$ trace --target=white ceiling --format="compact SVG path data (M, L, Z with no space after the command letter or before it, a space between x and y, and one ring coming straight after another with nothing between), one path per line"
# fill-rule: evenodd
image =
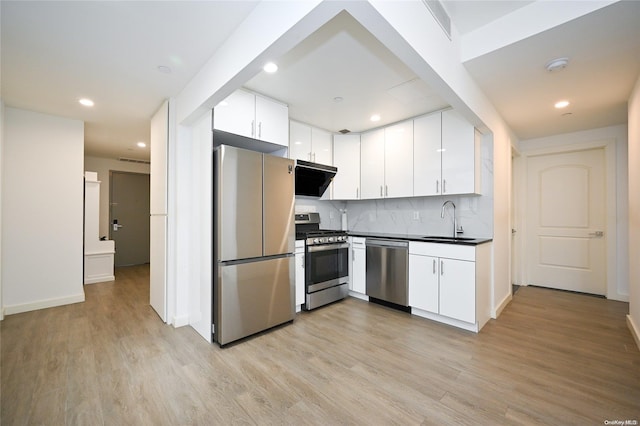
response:
M83 120L85 124L85 151L88 155L149 159L149 148L141 149L136 146L137 141L149 142L149 120L165 98L177 95L241 21L250 13L258 1L6 1L0 2L1 24L1 96L7 106ZM91 98L96 104L91 110L80 106L77 101L82 97ZM173 71L169 74L158 71L158 66L168 66Z
M149 139L149 119L165 97L175 96L258 3L246 1L44 2L0 1L1 25L1 96L6 105L85 121L86 154L111 157L149 158L148 149L138 149L135 144ZM640 70L640 2L628 1L613 4L580 18L469 60L464 64L519 138L525 139L616 124L626 123L626 101ZM347 14L342 13L279 60L280 70L276 75L259 74L245 85L289 104L292 117L333 131L345 128L358 132L446 106L445 102ZM443 2L462 38L534 3L529 1L471 1L449 0ZM545 63L555 56L570 56L569 68L552 75L543 69ZM550 105L561 97L571 99L570 116L563 116ZM91 110L79 106L76 99L86 96L97 102ZM373 112L383 116L378 124L367 121ZM170 75L157 70L158 65L170 66ZM338 95L343 102L333 102Z
M262 72L246 83L245 87L287 103L290 117L335 132L344 129L359 132L449 106L434 91L423 82L404 64L346 12L342 12L282 57L276 60L280 68L276 74ZM373 114L380 114L381 120L375 124L369 120ZM343 99L339 102L335 101L336 96Z

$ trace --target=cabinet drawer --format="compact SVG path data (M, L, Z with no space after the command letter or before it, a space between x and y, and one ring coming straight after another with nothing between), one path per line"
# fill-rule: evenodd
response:
M427 243L411 241L409 245L409 253L419 255L439 257L471 261L475 261L475 247L473 246L439 243Z
M365 247L366 238L358 237L352 237L352 244L353 248L360 248L364 249Z

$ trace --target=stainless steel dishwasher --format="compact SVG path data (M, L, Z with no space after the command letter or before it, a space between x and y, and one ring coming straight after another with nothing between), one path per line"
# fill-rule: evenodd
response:
M369 297L399 305L404 307L408 306L408 241L366 238L366 293Z

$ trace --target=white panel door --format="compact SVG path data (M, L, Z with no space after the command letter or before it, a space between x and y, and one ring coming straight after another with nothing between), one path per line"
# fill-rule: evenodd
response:
M333 199L340 200L360 199L360 147L361 143L359 134L348 134L346 135L334 135L333 140L333 164L338 170L333 182Z
M385 133L384 128L361 134L361 199L379 199L384 197L384 153Z
M441 177L441 113L432 114L414 119L414 196L440 195Z
M475 130L472 124L466 121L460 114L453 110L442 111L442 183L441 194L458 194L473 193L475 190Z
M241 90L237 90L214 108L213 121L213 125L214 129L223 131L247 137L254 137L255 119L255 95L251 93Z
M151 120L150 133L150 154L151 158L150 171L151 178L150 185L150 214L167 214L167 161L168 141L169 119L169 102L165 101L160 108L154 115Z
M409 197L413 196L413 120L409 120L404 122L389 126L384 129L385 135L385 186L384 197Z
M289 128L289 158L302 160L311 161L311 127L305 124L294 121L290 121Z
M150 304L164 322L167 322L167 302L166 297L167 275L167 215L150 215Z
M606 219L604 150L600 148L573 152L529 157L527 163L527 232L528 284L602 295L606 294L606 246L604 232Z
M289 143L289 127L288 106L257 95L255 97L255 138L264 141L288 147Z
M439 264L440 284L439 311L441 315L470 323L475 323L476 319L476 315L475 308L476 304L475 293L475 262L451 259L439 258Z

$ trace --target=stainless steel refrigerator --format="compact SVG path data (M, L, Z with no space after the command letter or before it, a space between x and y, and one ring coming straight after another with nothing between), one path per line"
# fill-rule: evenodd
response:
M229 146L221 145L214 150L214 208L213 239L214 243L213 300L213 339L221 346L245 337L293 320L295 314L294 251L295 233L294 210L294 161L287 159Z

